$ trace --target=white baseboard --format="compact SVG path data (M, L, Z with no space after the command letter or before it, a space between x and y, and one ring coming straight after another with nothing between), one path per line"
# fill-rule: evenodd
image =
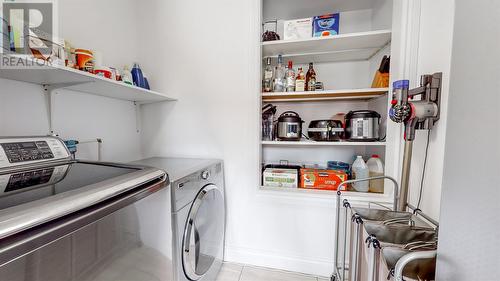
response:
M225 255L225 261L233 263L245 264L250 265L296 272L318 276L328 277L332 274L333 268L333 261L329 260L320 260L287 255L283 255L270 251L258 249L254 249L232 246L226 246Z

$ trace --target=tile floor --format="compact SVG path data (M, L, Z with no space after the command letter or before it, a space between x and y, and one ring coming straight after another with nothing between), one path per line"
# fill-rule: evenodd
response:
M217 281L328 281L328 279L326 278L308 275L297 273L289 272L278 270L255 267L229 263L225 263L222 268L219 274Z

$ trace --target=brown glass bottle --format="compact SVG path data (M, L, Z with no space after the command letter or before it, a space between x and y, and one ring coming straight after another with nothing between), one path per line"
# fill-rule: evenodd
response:
M315 91L316 89L316 75L315 71L313 67L313 63L310 63L309 65L309 69L306 75L306 91Z

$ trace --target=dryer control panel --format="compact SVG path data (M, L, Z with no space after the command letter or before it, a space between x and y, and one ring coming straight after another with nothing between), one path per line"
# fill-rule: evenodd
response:
M27 137L25 138L0 138L0 169L5 168L11 168L17 166L37 163L70 158L70 154L61 139L54 137Z

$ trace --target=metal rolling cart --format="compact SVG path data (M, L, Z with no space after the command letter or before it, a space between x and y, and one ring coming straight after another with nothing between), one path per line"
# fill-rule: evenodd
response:
M369 234L365 229L366 225L372 224L384 227L390 227L394 230L401 226L412 233L415 238L425 237L430 239L434 237L433 227L418 219L417 214L437 227L437 223L411 205L406 204L414 213L397 211L399 196L398 191L400 187L394 178L386 176L381 176L363 179L346 181L339 186L339 190L346 185L359 182L386 179L391 181L394 185L395 190L393 204L393 208L388 210L368 208L352 208L347 199L342 200L342 192L338 190L336 198L337 205L336 209L335 234L334 271L331 277L331 281L373 281L381 279L379 263L382 247L398 245L379 241L376 235ZM413 241L400 246L397 254L401 256L398 263L389 271L396 280L402 280L404 268L416 260L431 259L435 257L435 247L436 243L427 241ZM365 254L370 258L368 263L364 262L363 258ZM346 238L350 232L350 241ZM363 276L360 272L363 267ZM341 223L341 216L344 217ZM349 259L349 266L346 265ZM340 235L342 230L344 235ZM382 276L385 281L386 276Z

